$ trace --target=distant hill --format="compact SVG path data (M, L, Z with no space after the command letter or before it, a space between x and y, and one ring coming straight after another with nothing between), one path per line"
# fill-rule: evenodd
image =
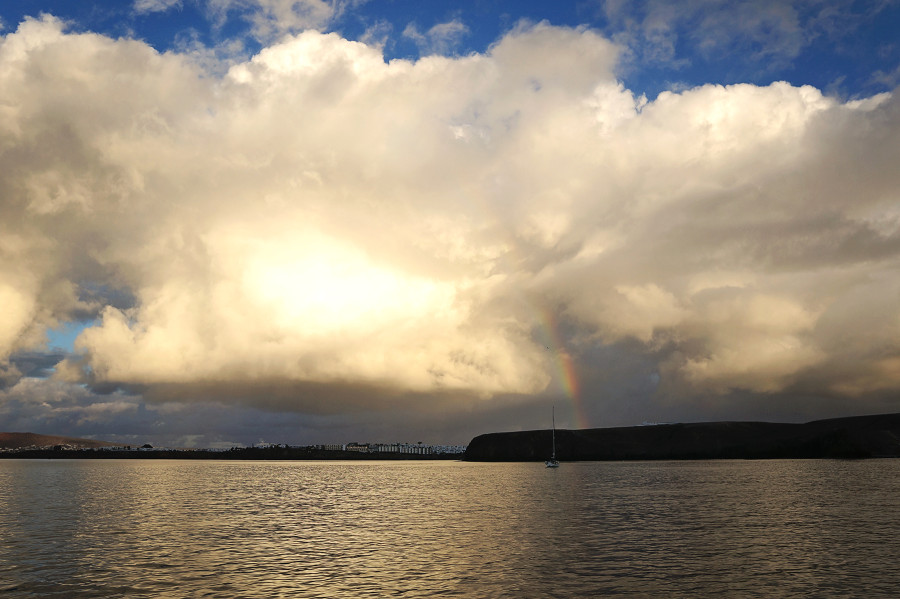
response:
M19 433L15 432L5 433L0 432L0 449L18 449L30 447L37 447L41 448L62 445L80 448L93 448L118 446L118 444L87 439L29 433Z
M602 460L732 459L795 458L845 458L900 457L900 413L813 421L802 424L756 422L726 422L671 424L600 429L556 430L557 457L563 461ZM529 431L485 434L475 437L468 446L463 459L471 461L542 461L549 457L551 449L551 430L535 430Z

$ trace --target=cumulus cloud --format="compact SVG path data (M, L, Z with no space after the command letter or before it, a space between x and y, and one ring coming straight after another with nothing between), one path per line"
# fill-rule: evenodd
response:
M0 45L0 160L0 199L5 217L0 224L0 357L40 346L46 328L76 318L98 318L75 342L79 354L57 366L58 384L87 383L99 390L128 388L155 402L216 399L321 413L390 405L439 406L542 394L558 383L557 352L564 352L584 379L603 384L593 357L612 345L635 356L634 361L670 398L703 394L804 392L858 396L900 388L895 366L900 358L900 217L897 206L900 111L892 94L844 104L808 86L704 86L647 100L627 90L614 76L622 48L591 31L539 25L519 26L481 55L385 61L379 49L312 30L289 36L217 77L187 55L158 53L140 42L67 32L49 17L25 22ZM552 320L565 323L549 348L543 328Z
M205 5L206 10L212 19L221 26L231 18L237 18L249 23L251 35L260 42L267 43L287 35L297 33L307 29L321 30L340 17L347 9L366 1L364 0L208 0ZM151 2L160 0L146 0Z
M434 25L426 32L420 32L417 26L413 23L409 23L403 31L403 36L411 40L416 44L423 55L432 54L448 55L460 43L461 39L469 33L469 28L459 20L454 20Z
M100 396L81 386L38 378L25 377L8 389L0 391L0 413L6 429L16 431L52 430L92 431L129 420L139 409L138 398L119 394Z
M654 0L627 2L620 0L600 0L600 9L608 21L608 33L627 49L627 61L633 68L635 64L654 67L664 66L676 70L686 68L696 61L711 64L726 57L735 57L729 80L755 78L764 73L771 73L791 65L810 45L821 42L841 46L844 53L848 53L847 43L860 27L879 18L881 11L890 7L891 1L860 5L849 0L830 2L798 2L794 0L743 0L725 3L714 0L690 0L686 1Z
M6 431L33 432L91 438L122 444L174 447L210 447L227 448L259 442L258 433L248 423L263 423L281 439L299 442L311 435L310 423L282 414L269 414L248 408L236 409L224 415L220 403L193 402L176 404L163 402L148 405L140 395L122 393L98 394L83 386L45 378L23 377L11 388L0 390L0 418ZM313 420L313 424L327 429L327 423Z

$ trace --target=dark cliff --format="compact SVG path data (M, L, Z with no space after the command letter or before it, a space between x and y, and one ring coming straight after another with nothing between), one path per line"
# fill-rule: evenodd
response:
M675 424L599 429L556 430L557 457L562 461L605 460L728 459L801 458L845 458L900 457L900 413L813 421L801 424L755 422L726 422ZM549 458L551 443L551 430L483 434L474 438L468 446L464 459L471 461L540 461Z

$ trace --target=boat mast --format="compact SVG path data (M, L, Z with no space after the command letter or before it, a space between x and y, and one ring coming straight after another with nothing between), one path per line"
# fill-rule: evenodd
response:
M552 406L552 453L551 460L555 460L555 406Z

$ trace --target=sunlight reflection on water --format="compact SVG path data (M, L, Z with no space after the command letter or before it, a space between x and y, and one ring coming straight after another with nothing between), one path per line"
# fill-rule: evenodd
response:
M586 597L613 594L685 596L892 596L900 581L894 562L900 553L900 460L860 461L771 461L567 463L554 472L538 464L477 464L454 462L307 462L65 461L0 460L0 598L13 597L434 597Z

